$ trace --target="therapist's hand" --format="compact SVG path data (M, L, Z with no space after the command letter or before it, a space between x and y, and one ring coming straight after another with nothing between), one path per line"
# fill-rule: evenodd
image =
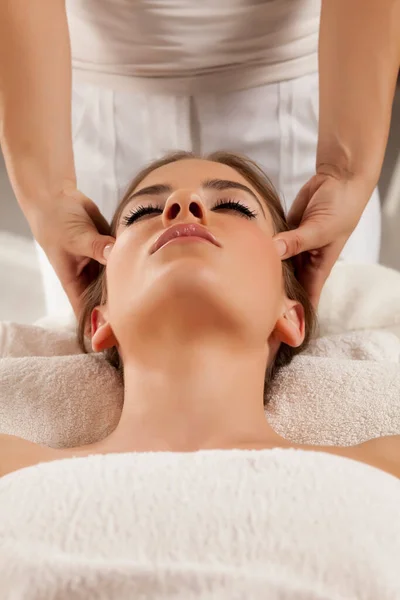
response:
M54 199L45 206L37 207L27 217L34 236L45 252L57 275L68 297L76 316L79 316L81 305L81 295L97 274L99 269L99 263L106 264L103 254L105 246L116 241L109 234L109 225L95 204L83 194L74 188L63 191L60 197Z
M288 214L288 220L291 231L277 234L274 239L278 244L277 248L282 260L295 256L296 270L297 277L305 289L314 307L317 308L323 286L349 237L356 227L365 208L371 193L362 178L342 179L323 174L316 174L303 186L295 200ZM279 240L284 240L287 249L281 255Z

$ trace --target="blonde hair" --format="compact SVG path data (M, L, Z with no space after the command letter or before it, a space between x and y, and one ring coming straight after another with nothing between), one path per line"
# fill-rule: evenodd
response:
M115 213L110 226L110 233L114 236L122 213L133 192L138 186L151 172L164 165L186 159L199 158L227 165L243 176L257 191L265 201L271 214L276 233L288 231L289 229L281 202L277 193L269 179L259 166L249 158L225 151L214 152L204 157L198 157L193 153L181 151L169 154L162 158L153 162L138 173L131 183ZM265 381L265 390L272 379L280 368L290 363L294 356L304 350L308 344L314 332L316 324L316 316L308 296L296 277L293 258L282 262L283 275L285 292L289 299L297 301L303 306L305 318L305 335L303 343L298 347L292 347L286 344L281 344L273 360L266 370ZM85 338L85 333L90 322L91 313L95 307L106 302L107 294L105 272L105 267L100 265L98 276L88 287L82 297L83 305L78 328L78 339L81 349L86 353ZM105 351L106 358L114 367L123 372L123 365L116 347Z

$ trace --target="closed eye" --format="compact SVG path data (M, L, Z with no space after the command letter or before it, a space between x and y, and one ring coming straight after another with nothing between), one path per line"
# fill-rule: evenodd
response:
M213 211L224 210L237 211L243 218L253 219L257 217L257 213L238 201L230 199L219 199L216 204L212 208ZM163 206L150 204L146 206L141 205L132 209L130 213L123 218L123 223L127 226L131 225L143 217L153 214L162 214L163 210Z
M216 204L213 208L214 211L219 210L233 210L239 212L244 218L253 219L257 217L257 213L249 208L244 204L235 200L229 199L219 199Z
M139 219L147 215L154 214L152 213L158 214L162 214L163 210L162 206L150 204L146 206L139 206L131 210L131 212L123 218L123 223L127 226L132 224Z

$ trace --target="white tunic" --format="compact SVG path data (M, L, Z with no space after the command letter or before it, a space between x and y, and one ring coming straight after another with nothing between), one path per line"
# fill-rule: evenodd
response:
M203 91L233 91L299 77L317 70L317 47L320 9L320 0L67 0L67 12L69 21L75 77L113 87L129 87L138 91L191 94Z

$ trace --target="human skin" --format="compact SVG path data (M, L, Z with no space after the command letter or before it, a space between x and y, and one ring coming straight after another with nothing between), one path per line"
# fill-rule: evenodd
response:
M84 447L56 450L47 448L10 436L2 436L0 443L0 473L4 474L38 462L97 453L159 451L193 452L203 449L244 449L293 448L331 453L363 462L399 476L398 450L400 437L383 438L351 448L297 445L283 438L274 431L265 418L263 396L265 370L281 343L298 346L304 338L304 316L301 304L287 298L284 291L281 262L274 245L272 220L265 202L241 175L227 165L196 159L187 159L165 165L151 172L134 192L165 185L164 192L138 195L125 206L117 229L116 242L109 255L106 270L107 299L92 314L92 349L99 351L116 345L123 360L125 395L121 418L116 428L106 439ZM213 235L216 242L179 238L153 251L158 237L175 225L200 225ZM209 188L209 180L226 180L246 186L252 193L232 188L222 191ZM128 225L124 222L137 208L150 206L154 211ZM239 203L253 213L252 219L229 205L217 205L226 201Z

